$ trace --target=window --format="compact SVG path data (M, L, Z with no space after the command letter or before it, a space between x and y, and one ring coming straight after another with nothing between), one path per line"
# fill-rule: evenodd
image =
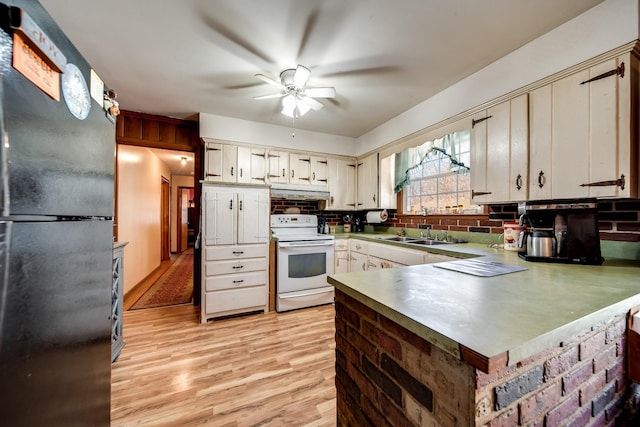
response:
M409 156L414 158L414 165L409 164L406 174L404 192L404 198L405 214L420 214L475 213L479 212L479 207L473 203L471 197L470 166L470 130L446 135L442 138L428 142L419 147L414 148L415 152Z

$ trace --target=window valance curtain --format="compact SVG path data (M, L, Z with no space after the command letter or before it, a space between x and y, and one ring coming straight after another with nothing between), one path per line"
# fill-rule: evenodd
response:
M466 130L461 132L454 132L432 141L428 141L421 145L416 147L411 147L395 155L395 169L394 190L395 194L399 192L410 183L410 171L415 168L421 165L431 153L436 152L448 157L455 168L455 172L466 174L470 171L469 166L462 163L457 154L458 141L463 138L468 139L470 131Z

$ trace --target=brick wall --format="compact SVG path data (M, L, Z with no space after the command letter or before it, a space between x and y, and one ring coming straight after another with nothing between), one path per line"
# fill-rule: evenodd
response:
M499 234L503 233L504 222L512 222L517 220L517 204L509 204L507 205L490 205L489 215L438 215L418 216L398 215L395 210L390 210L390 226L401 228L417 228L421 224L431 224L434 230L460 231ZM624 201L599 201L598 206L598 216L601 240L640 242L640 200L626 200ZM354 215L354 211L325 211L318 209L318 201L302 201L272 200L272 213L283 213L287 207L298 207L303 214L323 215L331 225L341 225L344 214ZM364 212L358 213L364 218Z
M512 367L508 367L491 374L485 374L462 362L336 289L336 366L337 418L339 426L517 426L578 426L633 425L629 420L640 404L640 386L628 382L626 372L626 319L621 315L559 347L541 353Z

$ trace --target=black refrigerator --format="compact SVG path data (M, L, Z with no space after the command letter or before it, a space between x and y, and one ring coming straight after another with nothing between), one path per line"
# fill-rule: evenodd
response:
M115 123L95 94L102 80L91 77L91 67L36 0L10 0L0 6L0 280L0 426L108 426L110 419L111 321ZM29 69L18 71L15 55L30 55L21 66L46 75L27 78ZM59 98L54 100L56 79L59 83Z

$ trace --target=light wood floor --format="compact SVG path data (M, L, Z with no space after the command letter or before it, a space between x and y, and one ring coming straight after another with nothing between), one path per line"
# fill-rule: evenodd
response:
M332 426L336 426L334 307L329 305L283 313L256 314L199 324L197 306L177 306L124 312L124 349L112 368L112 426L152 425L163 426Z

